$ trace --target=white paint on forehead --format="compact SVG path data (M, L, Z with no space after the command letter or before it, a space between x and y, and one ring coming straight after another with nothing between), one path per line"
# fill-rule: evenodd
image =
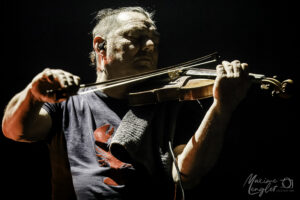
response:
M144 15L144 14L136 12L122 12L118 14L117 19L121 24L120 25L115 31L109 33L110 35L119 34L127 30L135 28L148 28L152 30L156 30L156 27L153 21L149 18Z
M136 12L122 12L118 14L117 18L120 22L124 22L141 21L146 21L152 24L154 24L152 20L145 16L144 14Z
M118 14L118 19L122 21L126 21L131 19L134 18L146 18L143 14L136 12L122 12Z

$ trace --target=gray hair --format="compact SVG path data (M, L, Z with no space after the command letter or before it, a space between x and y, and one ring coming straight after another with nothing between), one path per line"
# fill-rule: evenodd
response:
M137 7L123 7L115 9L109 8L103 9L99 11L98 12L95 17L94 20L96 23L95 27L93 28L92 33L93 38L98 35L105 38L109 33L119 26L119 24L117 20L117 15L123 12L137 12L142 14L153 21L154 12L150 12L141 7L135 6ZM89 57L90 57L91 65L96 65L96 55L94 51L91 51Z

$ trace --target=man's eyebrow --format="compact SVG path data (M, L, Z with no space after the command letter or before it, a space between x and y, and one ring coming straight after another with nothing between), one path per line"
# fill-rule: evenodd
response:
M130 28L122 31L120 32L123 33L125 35L130 34L128 33L142 32L149 31L149 29L141 28L137 27L139 28L131 29ZM150 30L150 32L153 36L158 37L160 37L160 33L155 29L151 29L153 30Z

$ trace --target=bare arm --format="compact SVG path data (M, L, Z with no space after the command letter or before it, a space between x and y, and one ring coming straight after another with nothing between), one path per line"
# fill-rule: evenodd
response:
M79 82L80 78L62 70L55 70L45 69L44 71L37 75L27 87L22 91L14 96L8 104L6 108L2 122L2 129L5 136L16 141L25 142L33 142L42 140L46 138L52 125L52 121L47 111L42 108L43 104L46 102L54 103L63 101L78 90ZM58 97L56 93L47 93L47 90L61 90L65 91Z
M185 188L191 188L198 184L204 174L210 169L211 169L217 160L222 147L224 133L230 120L232 113L241 100L245 97L248 87L249 89L250 83L248 77L248 73L247 64L242 64L238 61L234 61L231 63L224 61L222 64L217 66L218 75L215 82L214 89L214 101L205 116L196 132L186 145L181 145L175 148L175 152L177 155L178 166L181 173L181 178ZM179 177L178 178L174 165L173 168L173 177L174 181L178 181Z

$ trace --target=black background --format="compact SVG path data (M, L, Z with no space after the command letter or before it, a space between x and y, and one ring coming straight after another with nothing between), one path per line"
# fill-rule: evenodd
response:
M299 63L298 54L297 7L288 1L230 0L226 1L214 0L193 1L189 0L139 1L120 0L102 1L96 0L78 1L51 1L46 0L38 2L30 1L1 1L1 105L0 110L4 110L5 106L12 96L23 89L37 73L41 72L45 67L60 68L81 76L83 84L95 81L95 69L89 65L88 55L92 48L92 42L90 33L93 27L92 20L96 11L102 8L138 5L157 12L155 17L161 37L159 66L166 66L202 56L215 51L219 52L223 59L227 60L238 59L249 64L253 73L263 73L270 76L277 75L282 79L289 78L294 79L296 91L298 87L297 70ZM287 176L294 180L294 192L273 192L263 195L260 199L276 198L289 199L295 198L299 185L297 161L298 143L296 137L299 132L297 124L298 107L297 103L298 99L296 95L290 99L284 99L272 98L269 94L260 91L254 87L250 91L248 96L241 104L235 113L227 132L224 147L217 165L204 179L201 185L194 191L188 192L189 199L195 199L212 198L220 195L225 198L254 199L258 197L247 195L247 187L243 185L247 177L252 173L262 178L279 180ZM10 199L19 196L31 199L48 199L50 195L49 166L46 147L41 144L26 144L14 142L7 139L1 134L0 138L1 162L1 181L3 186L0 195L8 194Z

